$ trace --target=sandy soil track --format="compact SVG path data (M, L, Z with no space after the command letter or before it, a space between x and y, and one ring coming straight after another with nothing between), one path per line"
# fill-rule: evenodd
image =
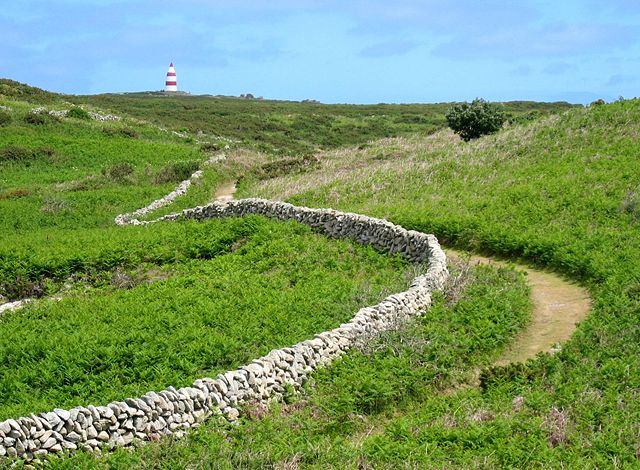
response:
M586 289L551 272L538 270L520 264L512 263L476 255L471 255L468 260L473 264L485 264L499 266L510 266L525 272L530 285L533 304L533 309L531 321L517 336L497 361L495 365L504 365L514 362L523 362L541 352L548 352L553 350L560 344L568 340L575 330L576 324L585 318L590 311L591 299ZM459 252L445 248L445 253L450 261L467 258Z

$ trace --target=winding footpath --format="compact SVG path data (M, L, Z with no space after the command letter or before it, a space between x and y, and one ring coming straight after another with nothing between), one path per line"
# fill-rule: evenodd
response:
M501 366L516 362L524 362L541 352L557 352L563 343L568 340L576 329L576 325L588 315L591 307L591 299L586 289L551 272L535 269L524 265L476 255L468 256L455 250L444 248L448 260L463 262L467 260L472 264L492 265L514 268L525 273L530 286L533 305L532 317L529 323L516 337L494 364Z

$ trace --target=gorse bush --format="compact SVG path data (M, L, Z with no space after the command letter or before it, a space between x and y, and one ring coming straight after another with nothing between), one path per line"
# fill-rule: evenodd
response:
M478 98L471 103L463 103L452 106L447 112L445 116L449 127L464 140L467 141L489 134L496 132L501 128L506 118L504 113L500 107L494 103L490 103L482 99Z
M135 167L131 164L126 162L124 163L120 163L109 167L102 170L102 175L110 179L119 182L124 182L127 178L133 174Z
M27 114L24 118L24 122L28 124L35 125L43 125L50 124L55 122L59 122L59 119L47 113L34 113L32 112Z
M179 162L174 162L167 165L160 170L156 175L154 181L158 184L172 182L180 182L189 178L193 173L199 169L199 163L195 161L183 161Z
M73 118L85 120L90 120L91 118L89 114L86 110L83 109L78 107L73 107L75 108L72 108L67 112L66 117L71 118Z
M103 128L103 133L109 136L118 137L136 138L135 139L139 138L139 134L136 130L129 128Z
M12 121L12 117L8 112L0 110L0 126L4 126L10 124Z
M5 162L19 162L35 160L43 158L50 158L55 156L55 150L49 147L41 147L36 149L32 149L15 145L11 145L0 148L0 163Z

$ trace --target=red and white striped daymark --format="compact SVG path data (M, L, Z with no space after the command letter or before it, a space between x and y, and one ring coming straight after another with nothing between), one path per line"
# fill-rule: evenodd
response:
M165 86L165 91L170 92L177 92L177 76L174 67L173 63L171 63L168 70L166 77Z

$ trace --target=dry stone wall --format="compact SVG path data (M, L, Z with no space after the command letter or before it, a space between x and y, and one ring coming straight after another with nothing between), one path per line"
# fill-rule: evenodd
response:
M80 449L92 451L105 447L125 446L137 441L155 441L166 435L183 433L212 415L223 414L231 421L239 416L238 406L251 402L265 402L282 397L288 387L300 388L314 369L328 364L357 343L395 327L400 323L430 307L432 290L442 288L448 275L445 255L434 236L406 229L384 220L327 209L314 209L261 199L244 199L198 207L154 220L205 219L256 214L283 220L295 220L331 237L352 239L359 243L372 245L391 254L399 254L413 262L428 263L427 271L413 280L408 290L389 296L376 305L360 309L350 321L292 346L276 350L239 368L211 378L198 379L189 387L177 389L171 387L159 392L149 392L141 397L112 402L105 406L81 406L67 410L61 409L0 422L0 457L19 457L29 460L52 453ZM146 224L153 222L139 222L132 218L123 218L121 223Z

